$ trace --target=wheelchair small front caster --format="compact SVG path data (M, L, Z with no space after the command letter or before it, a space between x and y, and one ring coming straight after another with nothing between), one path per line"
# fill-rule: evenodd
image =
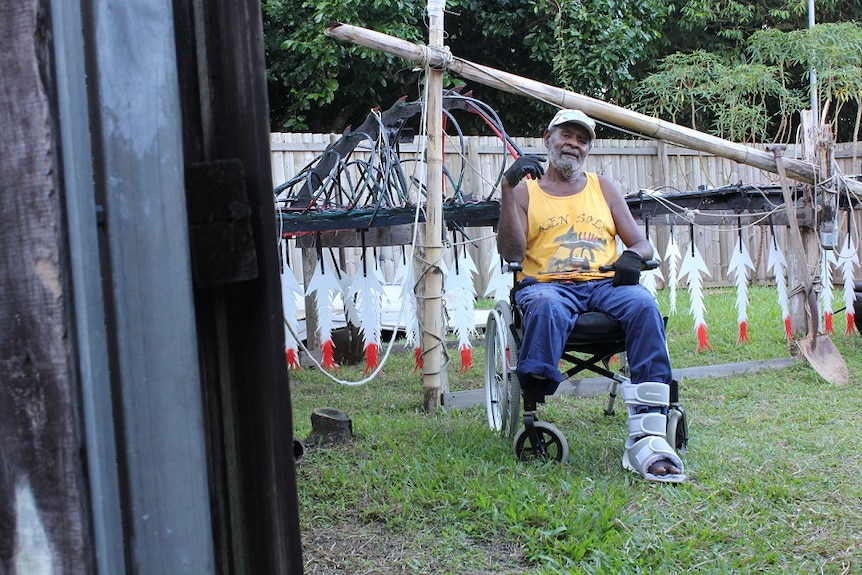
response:
M515 456L522 461L541 460L564 462L568 459L568 447L566 439L562 432L552 424L542 421L530 421L525 413L525 425L518 430L513 440L513 448Z

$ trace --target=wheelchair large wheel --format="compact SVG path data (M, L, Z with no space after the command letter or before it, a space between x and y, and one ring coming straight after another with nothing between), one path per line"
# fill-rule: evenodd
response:
M518 356L518 346L511 334L512 312L508 302L499 301L489 313L485 333L485 384L487 416L490 428L499 432L503 438L511 438L519 422L520 412L520 385L514 370Z
M533 423L537 440L532 439L525 426L521 427L513 439L513 448L515 456L522 461L541 460L564 462L568 459L568 445L564 435L557 427L550 423L543 421L535 421Z
M687 421L686 415L683 409L678 406L672 406L668 414L666 438L668 442L673 448L679 452L684 451L687 445L688 438Z

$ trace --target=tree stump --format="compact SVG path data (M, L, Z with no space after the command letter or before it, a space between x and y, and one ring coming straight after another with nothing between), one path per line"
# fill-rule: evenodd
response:
M349 443L353 438L352 422L345 413L335 409L327 408L316 408L311 415L312 431L303 443L309 447L321 447Z

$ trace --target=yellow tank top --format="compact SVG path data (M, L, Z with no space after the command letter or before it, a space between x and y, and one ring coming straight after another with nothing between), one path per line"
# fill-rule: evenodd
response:
M526 180L529 199L526 253L523 265L523 275L531 276L540 281L565 280L586 280L612 276L614 272L599 272L598 267L614 262L617 257L615 224L595 173L586 172L587 184L580 193L566 197L552 196L543 191L536 180Z

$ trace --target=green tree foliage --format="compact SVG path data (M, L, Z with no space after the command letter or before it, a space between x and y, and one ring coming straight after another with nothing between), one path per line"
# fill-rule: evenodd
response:
M817 0L817 18L821 23L808 29L808 0L765 0L756 3L731 0L684 0L675 7L682 18L669 24L664 37L681 38L663 47L668 56L659 60L655 70L639 83L633 105L645 112L737 141L788 141L793 139L799 110L809 107L809 72L812 67L817 71L819 108L826 108L838 139L857 139L860 127L862 56L862 27L856 22L839 22L849 15L860 16L852 10L855 3L845 0Z
M417 2L402 0L264 0L263 5L265 46L270 94L270 106L274 130L299 131L341 131L351 120L360 124L370 109L379 105L388 106L412 88L418 78L404 61L379 51L343 45L324 35L324 30L332 21L346 22L388 33L410 41L422 42L424 33L424 6ZM389 95L389 100L381 101L380 94Z
M637 66L654 58L660 31L657 26L664 22L671 8L663 1L620 2L616 0L596 0L591 2L536 3L536 11L553 21L553 42L549 42L548 29L533 30L526 39L534 58L552 62L556 85L581 93L609 101L623 101L632 87Z
M639 0L446 0L445 44L459 57L648 113L737 141L787 141L793 138L799 110L808 107L808 72L813 65L817 71L821 108L825 105L840 141L859 137L862 91L860 34L858 0L817 0L817 26L808 31L808 0ZM420 44L427 42L426 1L397 0L262 0L273 130L335 132L362 122L372 107L388 108L398 97L420 98L423 74L399 58L377 51L340 43L323 35L326 26L335 21L366 27ZM541 134L553 106L529 98L470 83L475 96L497 111L511 134ZM479 119L467 120L457 117L466 133L488 133ZM448 87L464 83L459 78L447 77Z
M803 106L803 100L786 86L782 69L778 66L755 63L729 64L726 57L700 50L687 54L677 53L666 57L660 65L658 71L643 80L639 86L640 107L654 115L735 141L745 142L762 141L769 138L774 116L771 107L776 106L786 115Z
M699 50L689 53L675 53L663 59L655 72L643 80L638 87L638 107L646 112L736 141L788 141L794 138L793 127L799 110L809 107L809 71L812 66L817 70L820 109L827 105L834 132L844 139L857 139L860 127L859 105L862 100L862 27L854 23L819 24L812 28L784 32L777 29L761 29L754 32L738 48L743 51L739 57Z
M645 68L656 53L656 43L669 9L662 0L625 1L620 0L448 0L445 19L446 45L459 57L543 82L610 100L624 101L635 85L636 70ZM418 97L422 75L401 59L368 49L340 44L322 33L331 21L355 24L418 43L427 42L426 3L403 0L263 0L263 8L273 130L341 131L348 124L358 125L373 106L389 107L399 96ZM508 130L518 133L541 133L553 107L523 96L513 95L478 85L469 85L476 97L492 106L501 115ZM478 119L468 131L483 131ZM450 77L450 86L461 81Z
M673 0L679 17L675 22L669 22L672 41L670 52L686 52L696 49L705 49L711 52L730 52L739 56L742 52L742 46L746 39L759 30L772 29L786 32L806 28L808 24L808 0L761 0L754 2L747 0ZM817 22L822 23L839 22L859 18L858 0L817 0Z

